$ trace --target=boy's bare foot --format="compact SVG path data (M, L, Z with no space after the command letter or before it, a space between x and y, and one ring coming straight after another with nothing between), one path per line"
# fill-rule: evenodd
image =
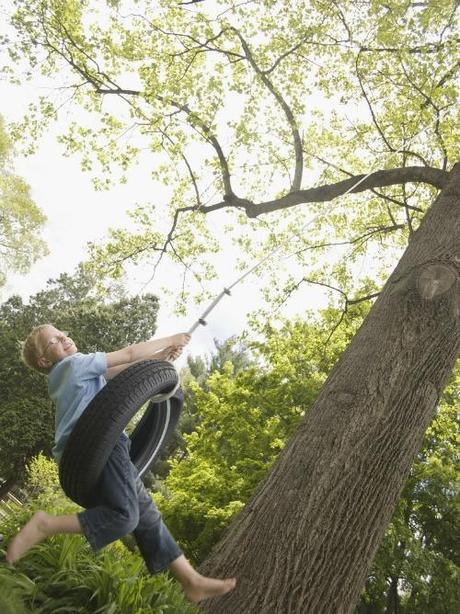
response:
M186 598L193 603L197 603L203 600L222 595L234 589L236 585L236 578L230 578L222 580L207 577L196 574L188 587L183 586Z
M47 533L46 531L48 514L38 510L30 520L19 532L10 543L5 557L7 562L12 565L16 563L29 549L47 537Z

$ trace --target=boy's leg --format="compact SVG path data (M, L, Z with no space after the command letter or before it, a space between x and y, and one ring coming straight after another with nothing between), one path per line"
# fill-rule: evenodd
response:
M119 439L108 459L97 488L98 492L99 504L78 514L83 532L93 550L97 551L112 542L132 532L139 522L139 513L135 482L135 478L132 472L132 465L129 455L129 438L123 434Z
M237 581L233 578L223 580L205 577L199 574L191 565L185 557L166 526L154 502L146 490L138 475L136 475L136 481L137 497L139 505L139 523L133 533L140 551L149 570L153 574L168 568L182 586L186 597L191 601L196 603L202 600L221 595L233 589ZM137 474L134 465L132 470Z
M92 548L96 550L132 531L138 525L138 512L135 483L132 473L128 449L129 441L125 434L120 438L110 456L104 469L98 489L101 501L100 506L69 516L53 516L41 511L36 513L10 543L6 557L7 562L13 564L33 546L47 537L60 533L83 533L87 538Z
M27 552L32 547L44 539L60 533L81 533L82 529L80 523L76 514L70 515L53 516L39 510L20 531L13 539L9 545L6 556L7 563L13 564Z
M132 465L133 474L135 478L136 492L136 496L139 508L139 522L133 533L135 539L142 556L150 573L155 574L167 569L171 563L183 554L180 548L164 523L161 515L154 502L144 486L134 465Z

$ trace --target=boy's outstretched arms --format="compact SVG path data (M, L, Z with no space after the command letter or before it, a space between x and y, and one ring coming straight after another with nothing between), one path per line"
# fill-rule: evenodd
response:
M106 379L110 379L132 364L141 360L151 359L170 360L174 360L182 353L183 347L189 343L191 336L187 333L180 333L171 336L131 345L116 351L107 353L107 368Z

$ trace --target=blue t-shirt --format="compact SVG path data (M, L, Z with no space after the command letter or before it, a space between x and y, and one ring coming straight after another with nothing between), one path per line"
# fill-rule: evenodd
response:
M94 396L106 385L105 374L107 370L107 362L106 355L103 351L90 354L79 353L66 357L54 365L48 375L48 393L56 405L55 424L55 445L52 450L53 455L59 463L62 456L65 445L70 434L77 421Z

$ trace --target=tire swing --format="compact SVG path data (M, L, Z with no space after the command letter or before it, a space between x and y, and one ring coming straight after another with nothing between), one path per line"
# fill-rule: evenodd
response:
M130 457L142 476L157 458L162 448L177 424L183 405L183 395L179 387L179 376L173 365L166 361L147 360L133 364L108 382L91 401L78 420L67 441L59 467L59 475L61 486L68 497L83 507L87 508L94 507L96 500L97 485L107 461L121 434L131 419L145 403L149 402L147 409L130 436L131 444Z

